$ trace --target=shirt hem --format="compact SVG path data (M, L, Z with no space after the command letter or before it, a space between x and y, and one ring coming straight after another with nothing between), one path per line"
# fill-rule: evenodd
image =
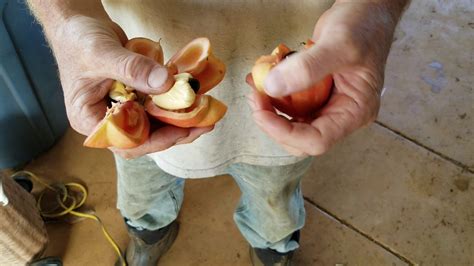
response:
M180 167L169 162L158 156L150 156L163 171L175 176L186 179L195 179L206 178L215 176L228 174L227 167L232 164L239 163L244 163L253 165L272 166L280 166L294 164L303 160L307 157L281 156L244 155L246 154L233 157L215 166L209 168L199 169L189 169Z

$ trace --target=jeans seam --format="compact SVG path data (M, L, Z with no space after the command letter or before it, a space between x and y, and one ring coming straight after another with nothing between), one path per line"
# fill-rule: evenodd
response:
M179 210L177 199L173 191L170 190L169 193L172 200L174 204L175 209L175 213L177 214Z

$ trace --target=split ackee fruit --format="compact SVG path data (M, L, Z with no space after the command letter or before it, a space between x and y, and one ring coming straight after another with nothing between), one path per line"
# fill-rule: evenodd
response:
M146 100L145 106L148 113L155 118L165 123L185 128L196 127L205 127L213 125L225 115L227 108L224 104L211 96L204 94L223 80L226 70L225 65L213 55L210 43L207 38L197 38L188 44L174 55L166 65L170 69L176 72L172 74L188 73L192 78L198 81L199 87L196 91L196 95L194 103L190 106L186 108L178 110L173 110L160 105L154 96ZM185 90L190 94L192 93L189 89Z
M298 120L312 118L318 110L322 108L330 96L333 83L332 75L328 75L322 80L308 89L282 97L270 97L273 106L280 111ZM285 44L281 44L276 48L274 49L271 55L262 56L256 61L251 74L256 89L261 93L267 94L265 92L264 82L270 71L278 64L294 53ZM306 50L315 44L310 39L305 46Z
M136 147L144 143L148 138L150 123L142 106L138 103L134 101L113 103L112 107L108 110L105 117L96 127L93 134L92 134L84 141L84 146L97 148L114 147L118 147L124 149Z
M96 148L102 148L113 147L125 149L137 147L142 144L149 138L150 122L147 113L153 117L167 124L185 128L198 127L205 127L214 125L225 116L227 108L224 104L211 96L204 94L223 80L226 70L225 65L212 54L210 42L207 38L199 38L192 41L174 55L166 65L170 73L174 75L175 83L169 91L158 95L144 95L117 81L114 82L109 93L109 97L113 102L112 107L108 109L105 117L96 127L86 140L84 146ZM144 38L136 38L128 41L125 47L132 51L146 56L163 65L164 61L162 49L160 43ZM144 102L145 106L139 103Z

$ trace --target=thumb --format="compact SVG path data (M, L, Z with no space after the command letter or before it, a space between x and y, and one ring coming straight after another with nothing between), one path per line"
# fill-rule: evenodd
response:
M321 80L326 76L334 72L342 64L335 50L321 45L315 45L309 49L298 53L286 59L271 70L265 81L265 90L270 96L279 97L307 89Z
M172 73L165 67L150 58L137 53L132 52L121 46L109 51L107 56L104 70L106 76L118 80L131 87L146 94L157 94L165 92L173 85L174 81Z

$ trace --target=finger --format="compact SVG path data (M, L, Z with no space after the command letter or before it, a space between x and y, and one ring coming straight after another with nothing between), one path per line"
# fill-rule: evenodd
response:
M102 66L101 69L101 75L120 81L146 94L157 94L165 92L171 87L174 82L173 74L165 67L159 64L150 58L130 51L119 45L112 47L100 58Z
M359 128L367 124L372 120L372 112L369 107L360 105L352 98L343 94L337 94L332 97L330 101L321 111L318 117L311 124L319 133L320 131L319 142L326 143L330 146L339 140L347 136Z
M153 132L145 143L135 148L129 149L124 149L110 148L113 152L117 152L119 154L123 157L128 159L142 156L148 154L165 150L173 146L182 139L187 138L190 134L190 129L180 128L172 126L165 126Z
M255 121L259 127L278 143L293 147L293 148L310 155L319 155L327 151L332 142L328 142L322 141L321 134L318 129L308 124L291 122L288 120L274 113L266 111L256 111L253 115Z
M336 71L342 65L342 61L339 60L340 56L335 48L327 48L327 45L317 44L312 47L308 50L300 52L286 59L271 70L265 81L265 87L267 94L273 97L279 97L307 89L321 80L328 75Z
M87 88L92 88L90 89L83 89L73 97L65 97L66 105L65 103L68 118L73 129L79 133L85 135L89 135L100 122L103 119L107 109L107 103L104 99L107 94L112 83L112 80L107 80L97 81L91 80L81 85Z
M90 117L96 120L97 125L103 117L107 108L107 103L105 99L109 92L112 85L114 81L110 79L105 80L101 81L91 89L87 90L83 90L82 97L77 99L76 102L80 106L88 107L94 109L95 113L94 117ZM100 108L96 106L101 106Z
M306 157L309 155L291 146L283 144L282 144L281 144L284 149L291 154L297 157Z
M258 92L255 88L251 75L249 74L246 79L247 83L254 89L251 94L247 96L247 100L251 108L254 112L263 111L267 111L276 114L276 112L268 96ZM295 148L285 144L280 143L285 150L291 154L295 156L300 157L308 156L309 155Z
M214 128L214 126L209 126L211 127L196 128L192 128L188 137L186 137L183 139L179 140L176 144L176 145L192 143L202 135L207 133L213 130Z
M246 95L247 101L253 112L257 111L264 110L272 112L276 112L273 106L269 97L255 90L247 96Z

